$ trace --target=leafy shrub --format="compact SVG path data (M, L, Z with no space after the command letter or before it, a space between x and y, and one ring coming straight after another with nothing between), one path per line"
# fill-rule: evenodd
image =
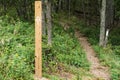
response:
M34 57L32 56L34 56L33 52L34 54L34 30L32 26L33 25L27 24L29 23L21 22L19 21L14 24L14 23L9 22L9 19L8 22L6 17L1 19L2 20L2 24L0 24L0 33L1 31L0 36L0 80L33 80L33 72L34 68L33 65L34 61ZM30 32L32 33L29 33Z
M62 63L75 66L78 67L80 67L88 70L89 66L89 62L88 64L85 54L80 46L79 42L78 41L74 36L74 32L72 28L69 30L71 31L67 30L69 31L64 31L63 27L56 22L54 22L53 35L53 43L51 47L45 45L47 45L46 39L42 39L44 40L43 47L44 45L43 51L44 57L43 55L44 59L43 68L47 68L46 67L46 66L50 66L46 69L45 69L46 73L48 70L48 72L50 71L51 72L58 71L57 68L58 65L59 67L59 63ZM51 65L53 69L54 67L54 69L55 70L51 69ZM46 65L47 63L49 65ZM46 38L45 36L44 38ZM45 62L46 64L44 64Z

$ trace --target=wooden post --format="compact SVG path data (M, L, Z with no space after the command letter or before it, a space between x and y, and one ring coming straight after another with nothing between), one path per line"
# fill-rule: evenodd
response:
M35 1L35 76L37 79L41 79L42 77L42 2L40 1Z

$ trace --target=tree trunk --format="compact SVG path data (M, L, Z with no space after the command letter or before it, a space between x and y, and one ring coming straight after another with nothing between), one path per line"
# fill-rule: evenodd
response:
M104 46L105 37L105 33L106 21L106 1L108 0L102 0L102 6L101 13L101 17L100 30L100 40L99 44L100 46Z
M71 0L69 0L69 5L68 3L69 7L68 9L69 13L69 20L70 20L71 8L71 3L70 5Z
M42 34L45 35L46 35L46 30L45 17L45 5L44 0L42 0L42 5L43 9L42 14Z
M59 0L58 5L58 11L61 11L61 1L63 0Z
M86 21L86 17L85 6L84 0L82 0L82 5L83 17L84 21Z
M104 47L106 47L108 40L109 31L112 26L113 26L114 12L114 0L111 0L107 1L107 6L106 10L107 8L106 13L106 33L105 40Z
M114 0L109 0L108 2L107 0L107 5L106 18L107 19L106 23L106 27L109 28L113 25L114 12Z
M47 11L46 12L47 24L47 28L48 40L48 45L51 45L52 43L52 29L51 16L51 2L47 0L46 3L46 7Z

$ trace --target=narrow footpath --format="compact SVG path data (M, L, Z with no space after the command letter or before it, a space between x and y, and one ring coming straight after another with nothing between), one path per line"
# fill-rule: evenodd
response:
M97 79L95 80L110 80L110 75L107 67L105 67L101 65L99 60L96 56L96 52L95 52L90 44L87 40L87 38L82 35L79 31L76 31L75 34L78 39L79 39L80 43L84 50L86 54L87 58L91 65L90 68L90 73L94 75Z

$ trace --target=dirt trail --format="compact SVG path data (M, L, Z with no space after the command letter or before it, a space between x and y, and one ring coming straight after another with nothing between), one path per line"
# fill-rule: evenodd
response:
M101 65L100 66L100 61L99 60L96 56L96 54L92 47L91 47L89 42L88 42L86 37L85 37L79 32L77 30L75 34L76 36L79 40L81 45L86 53L87 58L88 60L91 64L90 68L90 72L96 77L99 78L97 80L101 79L104 80L110 80L110 76L108 70L108 68Z

